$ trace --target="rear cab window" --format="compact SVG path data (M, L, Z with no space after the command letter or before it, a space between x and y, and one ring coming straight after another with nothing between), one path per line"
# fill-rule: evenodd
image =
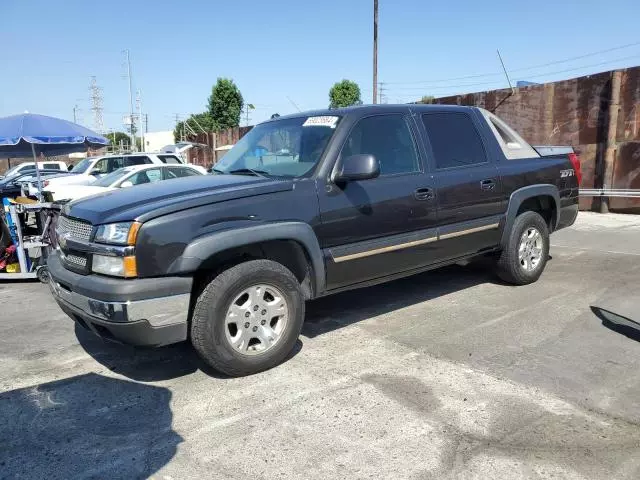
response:
M484 109L479 109L495 137L506 159L511 160L529 158L539 158L539 154L514 130L508 125L494 114Z
M437 169L461 168L484 164L488 163L486 152L480 136L472 119L468 114L459 112L439 112L435 113L426 113L421 116L435 159L435 165Z
M45 169L53 169L60 170L62 169L59 163L45 163L41 166Z

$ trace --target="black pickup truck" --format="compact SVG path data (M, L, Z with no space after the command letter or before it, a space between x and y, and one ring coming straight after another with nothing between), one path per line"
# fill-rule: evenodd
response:
M104 338L137 345L157 346L189 340L208 364L231 376L251 374L281 363L294 347L303 324L306 300L386 281L481 256L490 258L502 280L519 285L537 281L548 259L550 233L573 223L578 213L579 159L570 147L531 147L511 128L487 110L469 107L430 105L384 105L318 111L277 118L254 127L215 167L213 176L185 178L106 193L66 204L57 225L58 250L49 259L51 290L61 308L79 324Z

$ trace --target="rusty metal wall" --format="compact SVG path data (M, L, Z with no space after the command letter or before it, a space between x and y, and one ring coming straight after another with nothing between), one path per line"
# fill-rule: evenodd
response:
M195 136L190 136L187 140L210 146L207 148L193 148L188 151L188 162L206 167L207 168L211 166L217 162L225 152L215 152L214 149L224 145L233 145L239 141L243 136L253 128L253 126L235 127L218 132L200 133Z
M611 93L611 71L552 83L517 88L515 94L506 89L439 98L434 102L445 104L474 105L493 111L511 125L532 145L571 145L580 153L583 175L583 188L601 188L603 181L603 165L609 101ZM614 164L612 188L640 188L640 66L622 70L620 109L617 127L617 146ZM610 208L619 211L640 211L640 199L615 198L610 200ZM581 198L580 205L582 209L597 209L599 201L589 198Z

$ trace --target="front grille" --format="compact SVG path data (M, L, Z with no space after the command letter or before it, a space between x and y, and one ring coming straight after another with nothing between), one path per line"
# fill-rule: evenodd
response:
M72 264L79 267L86 268L87 264L87 258L70 254L64 256L64 259L67 263Z
M90 223L74 220L60 215L58 222L58 231L60 236L67 234L72 238L87 241L90 239L93 227Z

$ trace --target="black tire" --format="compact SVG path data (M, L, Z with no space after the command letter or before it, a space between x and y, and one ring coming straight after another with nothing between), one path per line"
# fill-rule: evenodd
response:
M36 273L38 279L41 283L48 284L50 280L50 275L47 266L42 266L37 268Z
M268 260L254 260L239 264L219 274L202 290L195 303L191 327L191 341L195 349L206 363L215 369L227 375L235 377L248 375L269 369L281 363L293 351L303 324L305 309L305 301L298 281L292 272L279 263ZM287 303L288 311L288 319L278 341L268 350L258 355L245 355L237 351L230 343L226 335L226 314L233 300L245 289L258 284L272 285L281 291Z
M549 253L549 234L548 227L544 219L537 212L527 211L519 215L515 220L510 233L507 244L497 260L497 273L500 278L506 282L516 285L524 285L532 283L538 280L546 265ZM539 231L542 242L542 251L539 263L531 270L527 270L521 263L518 253L522 235L530 228L534 228Z

